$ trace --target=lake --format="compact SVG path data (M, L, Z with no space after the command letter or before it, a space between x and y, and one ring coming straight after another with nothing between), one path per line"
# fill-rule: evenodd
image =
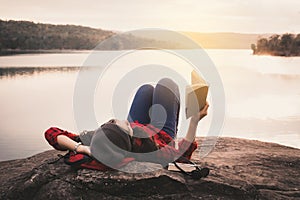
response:
M95 73L95 67L86 66L90 51L74 51L74 53L56 54L31 54L0 57L0 90L1 94L0 109L0 161L27 157L51 148L44 138L43 132L52 125L74 132L79 132L85 129L94 129L96 124L90 124L88 119L80 125L74 120L74 93L77 79L80 69L84 68L89 73ZM251 139L272 142L294 147L300 148L300 57L292 57L288 58L267 56L254 56L250 50L233 50L211 49L206 51L218 70L224 87L226 112L223 128L217 135ZM118 82L129 71L148 64L158 64L164 66L171 66L188 82L191 66L176 56L151 50L146 50L125 55L112 62L106 77L102 77L105 84L98 83L94 97L94 106L96 119L100 124L112 116L110 104L112 96L111 92ZM212 116L208 115L200 124L196 136L205 136L209 128ZM136 88L134 88L126 99L127 105L118 116L125 117ZM186 120L181 116L181 126L185 126ZM177 134L181 138L186 132L182 131ZM116 52L104 52L104 54L111 54ZM107 104L97 104L97 102L106 102ZM209 108L214 110L214 104ZM160 76L159 72L156 77Z

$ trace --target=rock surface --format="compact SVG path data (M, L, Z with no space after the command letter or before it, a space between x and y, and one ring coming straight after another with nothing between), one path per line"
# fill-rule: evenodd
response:
M300 149L291 148L272 143L267 143L250 140L231 138L219 138L215 147L209 155L200 160L198 149L193 156L193 160L202 166L208 166L211 170L210 175L206 178L196 181L179 173L168 171L155 164L132 162L125 167L138 169L149 167L158 168L154 171L145 173L127 173L119 171L110 171L104 172L85 169L73 170L61 160L53 164L48 163L57 157L58 151L53 150L47 151L25 159L0 162L0 199L115 199L300 199Z

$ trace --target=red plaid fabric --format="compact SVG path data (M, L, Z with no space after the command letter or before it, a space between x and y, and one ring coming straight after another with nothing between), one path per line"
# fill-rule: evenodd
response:
M64 160L66 164L73 166L71 167L80 168L85 168L103 171L108 170L112 169L111 168L86 155L78 153L76 154L72 153L74 152L70 152L66 155ZM52 127L45 131L45 137L49 144L55 148L55 149L64 151L65 149L59 146L57 142L57 136L62 135L64 135L75 141L79 142L80 140L79 136L76 134L68 132L56 127ZM126 158L116 167L121 167L127 164L133 160L135 160L132 158Z
M59 144L57 142L57 136L62 135L64 135L75 141L79 142L79 136L76 134L68 132L56 127L51 127L45 131L45 137L49 144L55 148L57 150L65 151L66 149L63 148L59 146Z
M197 148L197 144L195 141L191 143L183 139L178 143L178 149L175 148L175 141L164 131L157 128L150 124L145 125L141 124L136 121L132 123L131 122L131 127L134 128L138 127L144 130L144 131L148 133L149 137L153 137L156 144L160 149L160 151L157 151L157 156L158 160L161 159L165 160L172 161L176 158L185 157L183 158L190 159L192 155L192 154ZM177 161L181 162L185 162L184 159L180 159Z
M197 143L193 142L191 143L183 139L178 143L178 149L175 148L175 141L164 131L157 128L150 124L146 125L141 124L136 121L136 122L131 123L132 128L136 128L136 127L140 128L150 136L148 137L153 138L156 145L160 149L157 153L158 160L162 159L165 160L172 161L176 158L183 157L190 160L192 154L197 148ZM64 151L65 149L59 146L57 142L57 135L64 135L70 138L75 141L79 142L80 140L78 135L61 129L56 127L52 127L45 131L45 137L49 144L55 148L55 149ZM110 168L101 163L93 159L93 160L80 164L80 167L85 168L100 170L106 170ZM83 154L73 154L71 153L68 161L70 165L77 162L84 157ZM134 160L134 158L125 158L119 165L119 167L123 166L130 162ZM142 145L138 139L134 141L136 145ZM181 162L185 162L184 159L178 159L177 161Z

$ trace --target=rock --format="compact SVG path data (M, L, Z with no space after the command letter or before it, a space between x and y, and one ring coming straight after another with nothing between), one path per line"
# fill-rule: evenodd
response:
M25 159L0 162L0 199L300 199L300 149L297 149L276 144L235 138L220 138L212 151L208 156L200 159L198 149L193 155L193 160L203 166L208 166L212 170L208 177L197 181L189 178L180 173L166 170L159 165L152 163L131 162L125 168L138 171L147 167L157 170L145 173L128 173L120 171L109 171L105 172L85 169L74 170L60 160L52 164L48 163L57 157L58 151L53 150L44 152ZM198 139L200 144L203 139Z

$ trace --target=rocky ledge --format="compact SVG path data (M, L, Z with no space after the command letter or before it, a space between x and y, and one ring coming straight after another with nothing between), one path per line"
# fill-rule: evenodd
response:
M157 167L155 171L144 173L127 173L119 171L108 171L104 172L84 169L74 170L61 161L49 165L49 162L57 157L58 152L54 150L44 152L25 159L0 162L0 199L115 199L300 199L300 149L297 149L276 144L250 140L231 138L220 138L212 152L203 159L199 160L199 151L194 153L193 160L202 166L210 167L211 171L209 176L200 180L193 180L177 172L173 172L163 169L156 164L132 162L125 167L137 169L148 167Z

